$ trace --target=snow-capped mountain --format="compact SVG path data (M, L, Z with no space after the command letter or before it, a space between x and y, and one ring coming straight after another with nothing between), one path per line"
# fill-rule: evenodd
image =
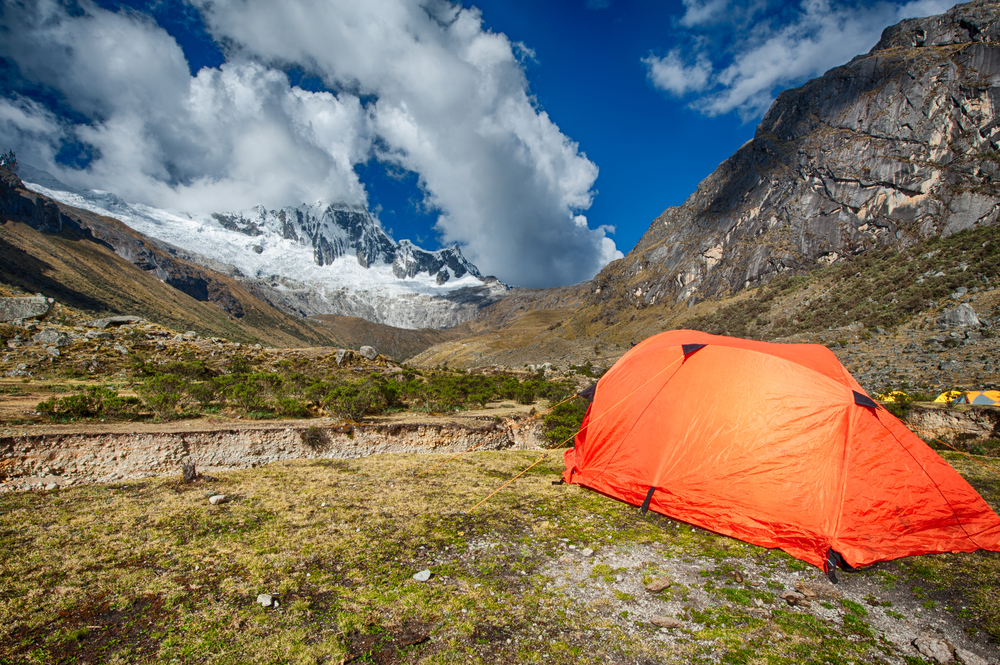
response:
M118 219L142 234L160 242L162 248L175 256L228 274L244 282L252 292L284 311L301 315L342 314L402 328L449 327L471 319L480 308L498 300L509 288L492 277L484 277L462 254L458 246L428 252L406 240L394 242L365 208L321 202L272 210L259 206L242 211L201 215L171 212L125 201L113 193L67 187L48 174L22 165L18 172L28 187L57 201Z

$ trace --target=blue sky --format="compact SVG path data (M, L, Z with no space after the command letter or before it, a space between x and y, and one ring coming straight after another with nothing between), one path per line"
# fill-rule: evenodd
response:
M397 240L408 237L429 250L455 243L487 273L522 286L551 286L582 281L633 246L665 207L680 204L717 165L750 138L774 95L872 48L883 28L907 17L940 13L955 3L944 0L893 2L657 0L484 0L455 5L444 0L286 0L127 0L33 0L0 5L0 148L13 147L21 159L73 185L113 191L134 202L197 212L292 205L319 198L368 206Z

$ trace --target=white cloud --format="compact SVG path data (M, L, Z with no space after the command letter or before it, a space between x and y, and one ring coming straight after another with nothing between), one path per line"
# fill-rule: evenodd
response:
M678 97L683 96L690 92L699 92L705 89L709 83L709 79L713 72L712 64L705 54L698 54L694 63L690 65L685 65L682 59L680 49L674 49L662 58L651 54L641 61L647 66L647 77L653 84L657 88Z
M38 0L5 8L0 19L0 55L16 63L23 78L56 91L85 122L68 120L22 97L0 99L0 128L20 156L73 185L113 190L128 199L163 207L200 211L292 204L318 199L364 202L367 194L352 167L375 156L395 166L416 172L427 203L441 212L436 227L444 243L458 242L480 269L514 283L537 287L588 279L608 261L621 255L604 230L578 223L592 201L597 168L531 98L521 59L534 57L530 49L483 29L481 12L442 1L421 4L416 0L299 0L277 3L261 0L217 0L200 6L211 36L226 47L227 64L191 75L179 45L147 17L127 11L113 13L85 3L80 16L70 16L56 0ZM54 154L65 137L94 147L97 157L82 171L56 164ZM293 65L321 78L337 94L309 92L290 85L282 69Z
M826 0L802 0L792 20L781 23L774 16L751 25L743 25L733 34L737 37L722 52L710 53L701 36L694 38L696 46L685 61L676 48L665 58L650 56L644 59L649 80L658 88L675 96L701 92L689 105L705 115L715 116L735 111L746 121L761 117L773 101L776 91L801 83L870 50L877 42L883 29L905 18L938 14L956 4L953 0L920 0L901 5L886 2L857 6L840 5ZM734 23L747 20L747 12L734 12L727 0L685 0L686 12L679 21L682 26L693 28L725 20ZM754 18L756 10L751 10L748 17Z
M731 0L682 0L685 8L685 13L679 20L680 25L688 28L701 25L712 24L724 18L730 8Z

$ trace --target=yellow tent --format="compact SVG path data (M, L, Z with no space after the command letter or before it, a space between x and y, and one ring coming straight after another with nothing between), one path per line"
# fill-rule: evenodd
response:
M1000 404L1000 391L992 390L988 391L967 391L964 393L965 403L977 405L996 405Z
M947 402L951 402L965 395L962 391L954 390L943 392L933 400L937 403Z
M896 390L886 393L877 395L876 399L883 402L905 402L910 401L910 396L904 391L900 390Z

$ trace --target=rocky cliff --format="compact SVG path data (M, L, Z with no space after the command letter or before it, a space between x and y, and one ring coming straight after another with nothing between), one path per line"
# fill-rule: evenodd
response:
M1000 188L1000 2L985 0L956 6L941 16L908 20L885 30L879 43L871 51L796 89L780 93L750 140L706 178L681 206L669 208L658 217L628 257L608 265L595 279L588 304L599 305L605 322L618 320L625 304L640 308L657 303L669 304L722 296L765 283L778 274L842 262L875 247L910 245L923 238L997 223Z

